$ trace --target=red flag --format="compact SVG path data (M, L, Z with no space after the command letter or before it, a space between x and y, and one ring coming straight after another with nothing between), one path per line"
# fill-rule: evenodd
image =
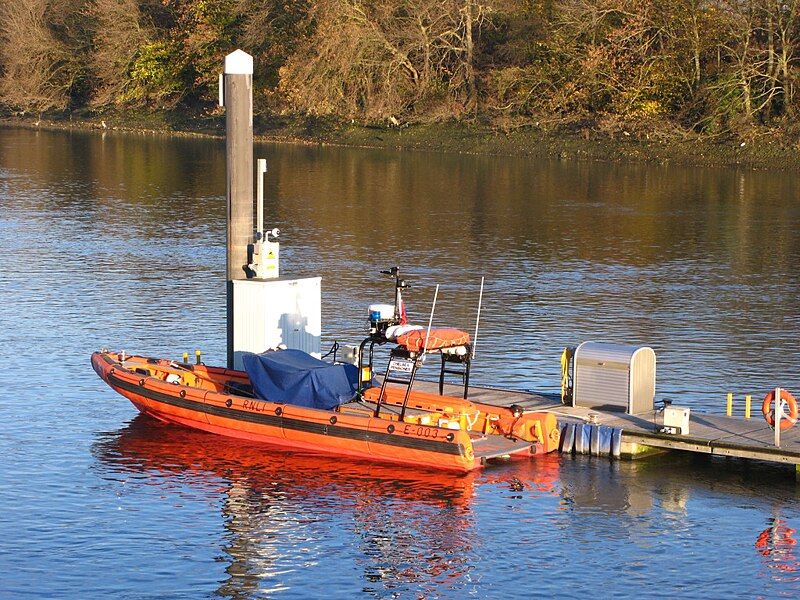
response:
M399 324L403 325L407 324L407 316L405 307L404 302L402 298L401 292L398 288L397 293L398 297L399 313Z

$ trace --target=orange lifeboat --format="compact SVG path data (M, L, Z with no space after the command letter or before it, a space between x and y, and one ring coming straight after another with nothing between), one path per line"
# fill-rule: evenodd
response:
M408 400L404 389L385 386L381 403L376 401L379 388L370 388L331 408L322 408L291 403L284 399L258 396L247 372L107 351L92 354L91 361L95 372L116 391L130 400L139 411L160 420L230 437L282 445L286 447L396 463L465 472L480 468L493 458L549 452L558 447L559 432L555 418L551 413L519 411L440 395L411 391ZM405 401L407 406L402 412L392 409Z

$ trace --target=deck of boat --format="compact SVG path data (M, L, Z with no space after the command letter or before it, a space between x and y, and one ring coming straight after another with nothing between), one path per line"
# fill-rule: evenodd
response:
M671 435L656 432L657 412L648 414L630 415L613 406L607 409L563 406L558 396L471 386L469 392L469 400L499 406L519 405L527 410L549 411L555 414L560 424L571 423L600 425L622 430L622 455L627 458L645 454L652 449L674 450L796 465L800 474L800 425L781 432L780 447L775 447L775 434L756 408L751 419L700 412L691 410L689 435ZM438 382L418 381L415 387L423 391L438 392ZM464 389L447 385L444 394L459 396Z
M487 436L482 436L472 439L474 453L476 457L485 461L517 454L531 454L532 443L521 440L513 440L497 435L491 435Z

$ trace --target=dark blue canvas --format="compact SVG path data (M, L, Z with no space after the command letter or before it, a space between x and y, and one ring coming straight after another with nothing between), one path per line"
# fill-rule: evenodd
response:
M321 409L331 409L354 398L357 390L358 370L353 364L331 364L317 359L302 351L289 349L267 352L262 354L246 353L242 358L245 369L250 378L256 396L263 400Z

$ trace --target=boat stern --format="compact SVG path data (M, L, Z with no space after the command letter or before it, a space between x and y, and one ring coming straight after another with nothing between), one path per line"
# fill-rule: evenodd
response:
M531 442L536 453L548 453L558 449L560 438L560 431L554 414L549 412L538 411L534 412L524 412L514 415L514 420L510 425L510 436Z

